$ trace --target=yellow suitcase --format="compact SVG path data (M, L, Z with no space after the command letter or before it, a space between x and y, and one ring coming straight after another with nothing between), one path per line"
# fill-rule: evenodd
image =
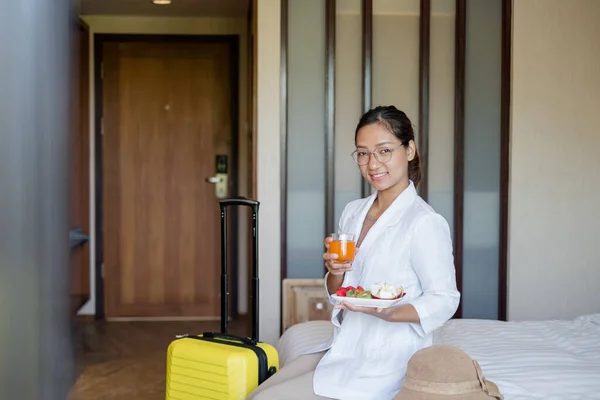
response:
M168 347L167 356L166 387L166 400L195 400L199 399L222 400L239 400L244 399L263 382L279 370L279 358L276 350L272 345L258 341L258 214L259 202L246 198L240 197L231 199L220 200L222 241L221 246L221 294L221 332L206 332L196 335L183 334L178 336ZM226 212L228 206L247 206L252 209L253 233L253 274L252 297L252 337L238 337L227 334L228 311L227 269Z

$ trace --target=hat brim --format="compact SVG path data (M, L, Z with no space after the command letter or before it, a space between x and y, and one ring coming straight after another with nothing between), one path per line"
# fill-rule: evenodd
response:
M419 392L408 389L403 387L401 391L392 399L395 400L495 400L495 397L482 392L467 394L451 395L447 395L427 393Z

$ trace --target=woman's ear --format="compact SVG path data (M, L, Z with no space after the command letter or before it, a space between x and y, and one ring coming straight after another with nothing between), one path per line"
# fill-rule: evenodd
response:
M407 158L409 162L413 160L415 158L416 152L416 145L414 141L415 140L410 140L408 144L406 146Z

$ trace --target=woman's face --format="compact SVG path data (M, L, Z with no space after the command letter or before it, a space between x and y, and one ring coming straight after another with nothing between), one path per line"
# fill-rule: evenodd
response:
M378 156L382 159L387 156L391 156L387 162L379 162L372 153L368 161L365 165L359 165L360 170L364 178L378 191L384 191L400 185L404 188L408 185L408 162L414 158L415 150L415 145L412 140L405 146L397 147L401 145L401 141L381 124L372 124L363 127L357 132L356 141L357 156L362 153L364 158L366 152L376 152Z

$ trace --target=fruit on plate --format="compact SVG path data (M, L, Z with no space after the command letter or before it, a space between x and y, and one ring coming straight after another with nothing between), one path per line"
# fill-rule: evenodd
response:
M388 300L392 300L400 298L404 296L404 292L402 286L397 287L392 285L388 285L387 283L375 283L371 285L370 291L372 295L372 298L379 299Z
M335 294L340 297L348 297L368 299L393 300L399 299L406 294L401 286L397 287L389 285L385 283L377 283L371 285L371 290L366 290L361 286L356 287L352 286L340 287Z
M364 298L371 299L372 297L370 291L367 291L361 286L356 287L352 286L345 287L341 287L336 291L335 295L342 297L347 297Z

